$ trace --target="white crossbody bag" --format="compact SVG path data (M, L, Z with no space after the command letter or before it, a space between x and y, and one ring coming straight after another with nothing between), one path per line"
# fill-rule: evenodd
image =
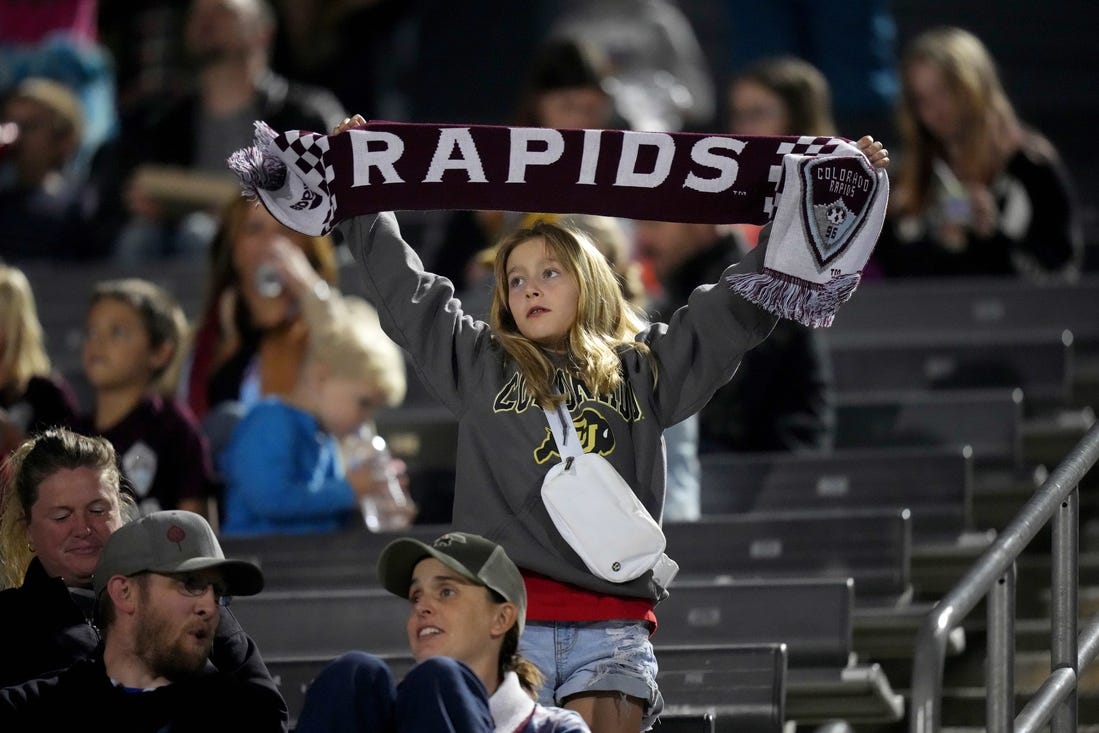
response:
M652 569L655 581L666 589L678 570L678 565L665 554L666 540L660 527L615 468L601 456L584 452L571 417L562 405L556 411L544 410L562 461L551 468L544 480L541 490L542 500L557 529L593 574L608 581L621 583L632 580Z

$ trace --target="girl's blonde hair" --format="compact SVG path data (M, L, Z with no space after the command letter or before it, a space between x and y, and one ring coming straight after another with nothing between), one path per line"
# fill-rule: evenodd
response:
M326 301L306 297L303 312L309 334L308 360L325 365L332 375L358 380L373 385L380 393L386 405L391 407L402 403L406 392L406 374L403 356L399 348L382 330L377 311L361 297L341 295L334 290Z
M952 161L962 179L989 183L1022 140L1021 125L1003 87L994 61L988 50L975 35L958 27L940 27L923 32L909 44L901 59L902 85L897 120L904 157L898 180L898 206L903 213L917 213L927 206L932 185L934 159L946 157L944 142L936 138L919 119L909 78L909 70L916 64L929 64L938 70L960 109L960 133L964 138L958 147L965 159Z
M138 278L126 278L99 282L94 288L89 307L103 300L114 300L128 305L138 314L148 336L151 349L156 350L167 344L171 346L172 354L165 364L153 372L151 387L161 394L169 396L175 395L178 389L179 375L183 360L183 348L188 329L187 319L179 302L169 291L150 281Z
M34 554L29 544L27 530L32 508L38 499L40 484L61 469L89 468L99 473L110 492L114 508L124 523L136 514L136 506L131 495L121 490L121 476L112 444L104 438L87 436L62 428L51 428L25 441L9 454L0 471L0 589L20 586Z
M25 390L30 379L35 376L45 376L49 374L51 365L44 343L43 330L39 319L31 285L23 272L15 267L0 264L0 332L3 336L2 352L0 352L0 362L8 376L8 384L0 384L0 389L13 388L20 393Z
M636 309L643 312L647 297L640 263L632 258L626 231L616 218L607 216L570 214L562 219L563 223L585 233L591 242L606 258L627 302Z
M490 316L490 322L496 337L504 350L517 364L537 402L544 407L554 407L564 399L553 387L554 365L541 346L524 336L519 330L509 308L507 266L509 256L517 246L531 240L541 239L550 253L576 281L578 292L577 315L567 334L567 355L571 367L586 386L598 394L609 394L621 385L622 378L619 356L620 349L631 348L648 353L647 347L634 338L647 325L641 311L627 302L614 272L603 255L584 234L575 229L540 220L507 236L497 247L494 269L495 278Z

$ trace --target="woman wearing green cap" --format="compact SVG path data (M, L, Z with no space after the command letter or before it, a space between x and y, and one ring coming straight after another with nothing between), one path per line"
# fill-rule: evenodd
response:
M382 659L363 652L349 652L333 660L310 685L296 733L353 733L388 730L402 731L447 730L508 733L588 733L590 729L578 713L561 708L544 706L535 701L543 678L535 666L518 654L518 641L525 622L526 594L522 575L500 546L472 533L450 532L428 545L411 538L396 539L383 550L378 563L378 575L387 590L410 601L406 631L415 666L398 684Z

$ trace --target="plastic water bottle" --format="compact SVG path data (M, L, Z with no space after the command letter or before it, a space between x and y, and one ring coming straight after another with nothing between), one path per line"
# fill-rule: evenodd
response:
M255 286L258 293L263 296L269 298L275 298L282 294L283 290L283 284L275 266L268 262L263 262L258 265L255 272Z
M374 481L385 485L385 490L382 495L369 495L361 497L360 506L366 528L373 532L400 530L410 525L409 500L392 466L392 457L384 438L377 434L372 424L364 424L346 442L348 469L364 465L371 466Z

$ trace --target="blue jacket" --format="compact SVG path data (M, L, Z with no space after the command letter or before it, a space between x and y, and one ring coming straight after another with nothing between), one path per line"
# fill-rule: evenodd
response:
M345 474L336 439L324 431L313 416L271 396L258 403L245 415L234 429L228 445L220 457L220 468L225 484L223 535L324 532L340 529L357 518L357 501Z

